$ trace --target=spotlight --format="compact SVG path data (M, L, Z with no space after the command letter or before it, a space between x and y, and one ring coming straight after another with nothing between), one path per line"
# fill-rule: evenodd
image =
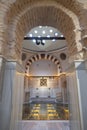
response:
M29 33L30 37L34 36L31 34L30 34Z
M39 26L39 28L42 28L42 26Z
M45 43L45 40L42 40L43 43Z
M33 31L37 34L37 30Z
M34 38L33 40L34 44L36 41Z
M45 34L46 33L44 29L42 33Z
M51 40L54 42L55 42L55 39Z
M47 35L48 38L50 38L50 35Z
M39 34L38 38L42 37L40 36Z
M63 35L60 36L63 37Z
M58 36L58 33L55 33L55 36Z
M50 32L51 33L54 31L51 29Z

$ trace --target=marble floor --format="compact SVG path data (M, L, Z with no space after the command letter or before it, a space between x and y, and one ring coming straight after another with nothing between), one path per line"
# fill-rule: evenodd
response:
M18 130L70 130L69 127L69 121L58 121L54 120L56 121L20 121L18 126Z

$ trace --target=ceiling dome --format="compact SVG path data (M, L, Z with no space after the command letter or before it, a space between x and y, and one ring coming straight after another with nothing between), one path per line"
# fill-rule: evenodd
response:
M38 51L48 51L46 52L51 51L57 49L59 49L65 46L66 46L66 42L65 42L63 34L55 28L54 27L46 26L40 26L36 27L30 30L28 34L27 33L25 37L23 38L27 39L26 38L28 39L23 41L23 48L27 50ZM38 43L36 39L36 37L38 39ZM40 40L42 37L42 41ZM62 43L61 41L62 39ZM40 43L41 41L41 45Z

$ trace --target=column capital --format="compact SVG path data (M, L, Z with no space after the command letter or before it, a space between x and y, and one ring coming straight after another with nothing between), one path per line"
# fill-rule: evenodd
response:
M83 49L82 51L80 51L73 55L69 57L69 63L72 63L76 60L84 60L84 56L85 52Z

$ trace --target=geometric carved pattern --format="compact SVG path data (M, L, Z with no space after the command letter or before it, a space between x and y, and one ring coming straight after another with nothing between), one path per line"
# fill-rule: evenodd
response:
M42 79L44 78L40 79L40 86L47 86L47 79Z
M59 61L55 56L47 54L37 54L31 57L27 60L25 68L26 68L25 74L26 72L27 74L27 71L30 65L34 62L38 60L44 59L45 60L49 60L53 62L54 62L54 63L57 67L60 73L62 72L62 69Z

